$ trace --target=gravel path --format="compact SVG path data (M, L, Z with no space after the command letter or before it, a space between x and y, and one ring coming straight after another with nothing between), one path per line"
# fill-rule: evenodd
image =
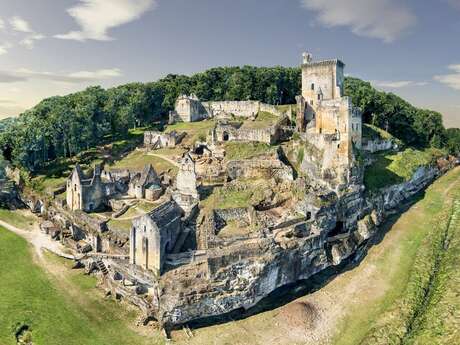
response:
M22 237L32 244L36 251L39 257L41 258L43 254L43 250L47 250L59 256L64 257L70 259L74 259L74 255L70 255L63 250L66 248L57 241L52 240L50 236L43 233L40 230L37 222L34 223L30 230L22 229L17 227L2 220L0 220L0 225L10 231Z

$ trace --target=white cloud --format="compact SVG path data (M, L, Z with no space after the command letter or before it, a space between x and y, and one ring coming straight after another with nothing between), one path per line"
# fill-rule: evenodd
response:
M33 48L36 41L42 40L47 37L42 34L38 33L33 30L28 22L19 16L16 16L9 19L9 23L13 31L28 34L24 38L19 41L19 44L29 49Z
M374 81L371 83L378 87L387 88L402 88L414 86L424 86L428 84L427 82L421 82L409 81L405 80L407 81Z
M67 10L69 15L73 17L80 27L80 31L71 31L65 34L60 34L55 36L55 38L81 41L85 41L90 39L94 40L105 41L114 40L109 36L108 31L113 28L133 21L141 17L147 11L156 5L156 0L80 0L79 4Z
M385 42L392 42L398 38L416 23L416 17L410 10L402 5L396 0L301 0L303 7L318 13L318 22L327 27L338 27L340 26L349 27L354 34L362 36L381 39Z
M434 79L439 82L444 84L456 90L460 90L460 64L456 64L448 66L448 70L449 69L454 72L454 73L443 75L438 75L434 76Z
M28 33L32 33L33 31L30 27L29 23L25 20L22 18L18 16L17 16L10 18L9 22L11 26L14 31Z
M2 43L4 44L0 44L0 56L3 55L7 54L8 50L11 48L11 44L9 43Z
M0 30L3 30L5 28L5 24L4 20L0 18Z
M120 77L123 75L121 70L117 68L109 69L102 69L94 71L80 71L67 74L68 73L41 72L23 68L17 70L12 73L0 72L0 82L2 82L2 76L7 80L3 82L26 81L31 79L38 80L44 80L56 82L76 84L82 83L95 82Z
M34 45L36 41L42 40L46 37L44 35L36 33L33 34L28 36L19 42L19 44L27 48L28 49L33 49Z

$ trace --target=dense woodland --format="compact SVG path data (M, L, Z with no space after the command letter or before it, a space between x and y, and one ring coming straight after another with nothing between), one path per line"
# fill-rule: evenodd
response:
M47 98L15 120L9 120L0 124L0 145L6 158L15 164L32 171L43 167L49 162L57 158L69 157L95 146L127 135L129 129L139 126L149 126L155 121L166 120L169 112L174 106L174 102L180 93L195 93L202 100L258 100L272 104L293 104L301 88L300 68L278 67L269 68L245 66L215 68L191 76L169 75L155 82L147 83L133 83L105 90L100 87L91 87L81 92L65 96ZM429 147L446 148L452 153L460 153L460 129L447 129L443 127L441 114L433 111L416 108L394 94L377 91L370 84L354 78L346 78L345 91L364 112L364 121L385 129L408 145L418 147Z

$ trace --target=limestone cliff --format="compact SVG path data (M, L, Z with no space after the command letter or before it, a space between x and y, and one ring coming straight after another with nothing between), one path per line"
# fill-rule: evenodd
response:
M304 200L297 205L298 211L311 216L310 220L266 233L264 237L239 241L224 248L209 249L206 256L201 258L192 264L180 267L167 273L162 277L159 295L159 307L154 316L166 327L184 323L197 319L223 314L241 308L247 309L253 306L277 288L309 277L330 266L337 265L354 253L366 241L376 234L378 227L389 213L404 201L424 188L439 174L439 169L423 167L418 169L410 181L384 189L376 195L366 196L362 188L356 185L340 196L332 195L325 197L319 202L313 203L311 194L306 194Z

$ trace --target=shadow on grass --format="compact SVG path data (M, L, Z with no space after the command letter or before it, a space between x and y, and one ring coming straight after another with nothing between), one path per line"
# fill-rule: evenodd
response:
M376 191L384 187L392 185L399 184L405 182L404 178L398 175L389 169L389 167L392 162L392 160L388 158L383 154L378 154L380 155L376 155L376 161L371 165L365 168L364 181L364 185L366 186L366 190L371 191Z
M327 268L305 280L300 281L280 287L272 292L253 307L246 310L242 308L233 311L224 315L209 317L189 322L188 326L196 329L225 323L233 321L245 319L251 316L278 308L308 294L310 294L322 288L331 282L340 275L359 266L370 248L381 243L389 231L399 219L401 215L410 209L413 205L421 200L425 197L425 192L423 191L409 199L395 211L393 215L389 216L385 222L380 226L376 236L361 245L352 256L344 260L340 265Z

